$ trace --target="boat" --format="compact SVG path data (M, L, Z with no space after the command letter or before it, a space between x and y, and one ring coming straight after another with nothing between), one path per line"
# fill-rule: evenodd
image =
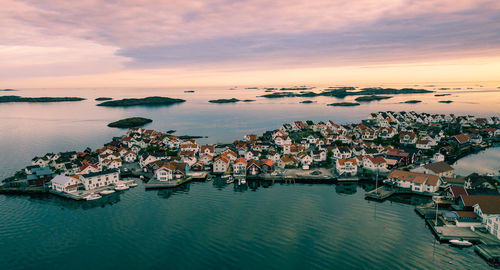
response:
M101 195L108 195L116 192L114 191L116 190L111 189L108 189L104 190L98 193Z
M464 240L451 240L448 242L452 245L462 247L469 247L473 245L471 242Z
M245 184L246 183L246 179L244 178L242 179L240 179L239 183L241 184Z
M234 179L232 175L227 175L229 176L225 178L227 179L226 182L228 184L235 182L234 181Z
M134 187L138 186L138 184L134 182L133 182L129 184L128 183L128 187Z
M221 179L227 179L232 178L232 175L228 175L230 174L221 176Z
M101 198L103 197L98 194L92 193L84 197L87 201L94 200L96 200Z
M130 188L126 185L124 184L123 184L119 184L114 188L116 191L120 191L125 190Z
M211 181L213 179L212 176L209 175L206 179L206 181Z

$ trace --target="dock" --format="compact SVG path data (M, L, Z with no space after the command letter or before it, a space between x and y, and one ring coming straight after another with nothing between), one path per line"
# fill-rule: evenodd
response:
M148 189L156 189L169 188L173 188L189 182L194 179L192 177L188 177L186 178L169 181L159 181L155 179L152 179L145 184L145 188Z
M477 253L486 260L489 264L498 266L499 264L500 266L500 245L491 245L481 244L474 247L475 252Z
M368 192L365 194L365 198L373 199L378 200L384 200L396 193L396 190L391 188L388 188L384 186L380 186L382 187L378 187L378 188Z

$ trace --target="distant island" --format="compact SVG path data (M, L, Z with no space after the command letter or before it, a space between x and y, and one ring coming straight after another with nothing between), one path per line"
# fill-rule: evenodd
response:
M423 101L419 100L409 100L407 101L401 103L413 104L420 103Z
M14 89L3 89L1 90L0 91L18 91Z
M234 98L230 98L232 99L223 99L209 100L210 103L217 103L221 104L225 103L229 103L246 102L252 102L256 100L244 99L246 100L241 100Z
M139 117L131 117L133 118L128 118L116 121L108 124L108 127L125 128L141 127L142 126L149 123L153 122L153 120L145 118Z
M210 100L207 102L214 103L236 103L240 101L241 100L234 98L230 98L232 99L222 99Z
M401 89L385 88L364 88L358 91L353 91L352 87L339 87L335 88L330 88L326 89L319 93L308 91L303 92L299 93L287 92L274 92L270 94L265 94L260 97L271 98L298 97L307 97L328 96L340 98L343 98L347 96L356 96L379 95L390 95L405 94L428 93L433 93L434 91L422 89L405 88Z
M452 94L435 94L434 96L438 97L443 96L449 96Z
M313 102L315 101L309 100L303 100L305 101L301 101L300 103L305 104L315 103Z
M30 97L10 96L0 96L0 103L20 102L33 103L39 103L60 102L69 102L80 101L85 100L85 98L73 97Z
M108 101L96 105L98 106L115 107L143 106L151 106L172 105L178 103L186 102L185 100L166 97L152 96L154 97L138 98L131 98L118 100Z
M341 102L339 103L335 103L327 104L327 106L343 106L347 107L352 106L359 106L360 104L361 103L347 102Z
M362 96L355 99L356 101L361 102L365 102L376 101L381 100L393 98L390 96L382 96L374 95L370 95L368 96Z
M95 101L105 101L112 100L112 98L108 97L98 97L100 98L96 98Z
M439 103L443 103L448 104L454 102L451 100L445 100L443 101L439 101Z
M194 90L187 90L183 92L187 93L193 93L196 91Z

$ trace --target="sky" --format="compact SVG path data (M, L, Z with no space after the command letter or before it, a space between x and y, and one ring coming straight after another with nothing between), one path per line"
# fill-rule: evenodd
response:
M56 0L0 0L0 88L45 87L149 87L300 84L391 83L481 81L500 81L500 0L276 0L272 1L250 0L195 0L92 0L78 1Z

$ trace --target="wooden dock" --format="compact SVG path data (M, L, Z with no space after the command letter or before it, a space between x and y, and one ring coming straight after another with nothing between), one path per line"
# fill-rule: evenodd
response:
M391 188L388 188L384 186L382 186L378 188L368 192L365 194L365 198L373 199L378 200L384 200L396 193L396 190Z
M498 266L499 264L500 266L500 245L491 245L481 244L474 247L476 253L477 253L486 260L489 264Z
M172 188L177 187L190 181L194 178L190 177L187 177L187 178L180 179L169 181L159 181L155 179L152 179L145 184L145 188L148 189L153 189Z

